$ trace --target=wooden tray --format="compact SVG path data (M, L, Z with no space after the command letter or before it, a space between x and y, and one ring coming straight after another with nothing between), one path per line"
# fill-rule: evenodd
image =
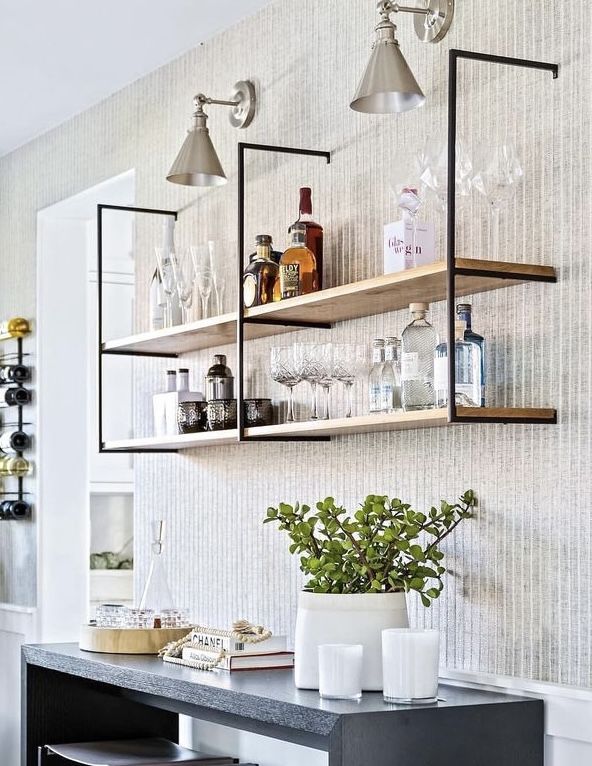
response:
M135 654L156 655L167 643L181 639L190 632L191 627L175 628L147 629L123 629L101 628L89 625L83 625L80 634L79 646L82 651L116 654Z

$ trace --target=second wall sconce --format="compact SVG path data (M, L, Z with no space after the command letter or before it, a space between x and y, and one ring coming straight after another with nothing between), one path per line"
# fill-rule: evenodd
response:
M454 0L424 0L424 8L403 6L389 0L380 0L377 5L380 21L376 28L376 38L368 65L351 104L352 109L359 112L382 114L404 112L414 109L424 104L425 97L402 53L396 35L396 25L389 19L392 13L411 13L415 15L415 31L421 41L436 43L443 39L451 25L454 13Z
M227 179L209 134L207 124L208 116L203 109L205 105L221 105L231 107L230 122L235 128L246 128L253 120L256 108L256 97L254 85L249 81L241 81L235 84L231 100L217 100L200 93L194 97L194 110L192 126L167 176L167 180L173 183L191 186L219 186L226 183Z

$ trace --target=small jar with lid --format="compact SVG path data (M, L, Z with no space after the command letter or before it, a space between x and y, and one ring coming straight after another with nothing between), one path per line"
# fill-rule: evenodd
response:
M256 240L256 252L250 256L250 262L244 271L243 280L243 293L244 307L249 308L255 306L264 305L273 302L278 294L276 287L279 277L279 268L274 256L271 235L257 235Z
M234 399L234 378L230 369L226 364L227 360L226 356L222 354L214 355L214 363L209 369L206 376L206 395L207 401Z

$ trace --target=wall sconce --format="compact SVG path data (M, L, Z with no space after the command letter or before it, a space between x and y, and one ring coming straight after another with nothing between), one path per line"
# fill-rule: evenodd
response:
M210 98L200 93L194 97L194 109L192 126L167 176L167 180L173 183L191 186L219 186L226 183L227 179L210 137L207 122L208 116L203 109L206 104L220 105L232 107L230 122L233 127L246 128L253 120L256 108L256 97L254 85L249 81L241 81L235 84L231 100L219 100Z
M380 21L376 28L376 38L368 65L350 107L357 112L380 114L404 112L417 108L425 103L425 97L401 51L396 36L396 25L389 19L392 13L411 13L415 15L415 31L421 41L436 43L443 39L451 25L454 13L454 0L424 0L424 8L402 6L390 0L380 0L377 5Z

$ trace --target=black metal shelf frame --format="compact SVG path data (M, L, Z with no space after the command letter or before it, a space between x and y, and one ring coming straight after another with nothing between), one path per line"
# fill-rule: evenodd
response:
M107 210L114 211L152 215L171 216L176 222L178 215L176 211L128 206L123 206L104 204L97 204L97 307L98 356L97 360L98 424L97 428L98 436L98 451L102 454L122 454L161 453L178 452L174 449L157 449L159 450L135 448L111 449L106 447L103 435L103 355L149 357L176 358L180 355L173 353L148 353L132 351L104 350L103 345L103 211Z
M559 76L559 64L524 59L512 58L483 53L452 49L449 52L448 135L447 224L447 315L448 349L447 359L448 367L448 422L453 423L508 423L507 419L500 417L490 417L486 418L472 417L468 418L458 415L455 395L456 387L455 354L453 350L455 339L456 301L456 276L475 276L471 271L456 266L456 156L458 61L462 59L551 72L555 80ZM502 279L556 282L556 277L532 276L504 272L493 269L486 275ZM541 422L536 419L528 418L512 419L512 423L531 424ZM480 271L479 277L485 273Z
M303 329L331 329L332 325L325 323L287 321L245 317L243 294L243 282L245 239L245 156L247 151L287 154L324 159L328 165L331 161L331 152L325 151L240 142L238 146L238 237L237 260L237 369L236 384L238 441L278 441L282 442L303 441L330 441L330 437L322 436L303 437L299 436L261 437L247 436L245 432L244 411L244 328L246 323L284 327L291 327Z

